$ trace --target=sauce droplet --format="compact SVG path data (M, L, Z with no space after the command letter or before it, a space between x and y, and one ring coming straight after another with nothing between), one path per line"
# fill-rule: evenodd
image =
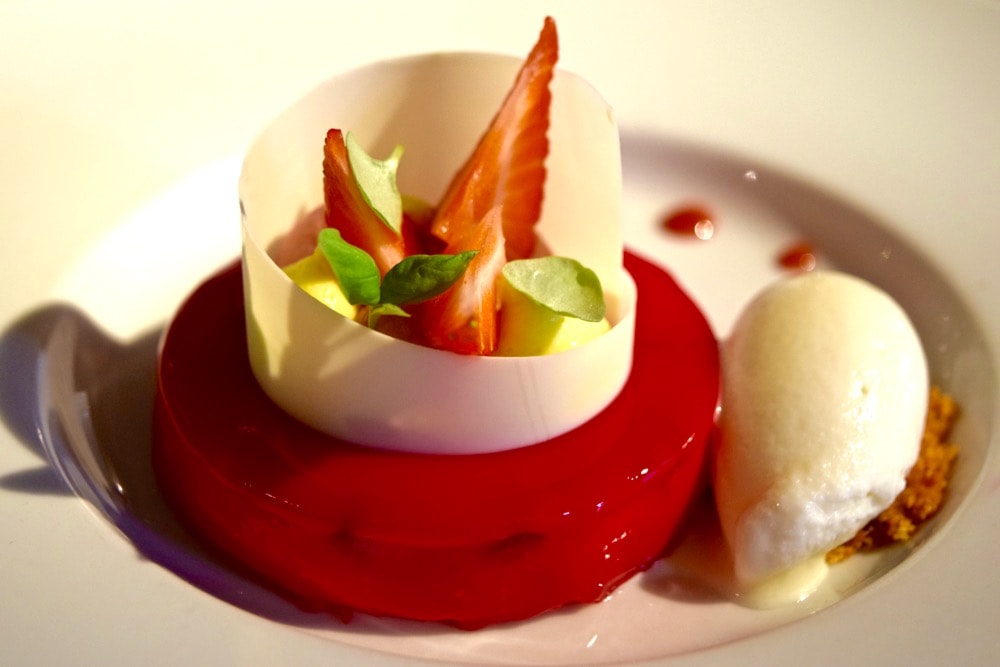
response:
M783 268L806 271L810 271L814 269L816 265L816 259L815 252L810 244L806 242L799 242L788 247L779 254L777 258L777 263Z
M702 240L709 240L714 236L715 225L711 214L701 207L691 206L674 210L665 215L662 221L662 227L670 232L681 235L693 236Z

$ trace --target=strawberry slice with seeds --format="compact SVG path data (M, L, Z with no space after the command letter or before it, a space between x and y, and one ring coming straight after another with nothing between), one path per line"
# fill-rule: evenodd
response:
M554 19L547 17L537 42L522 66L500 109L470 157L453 179L440 203L431 231L447 243L466 234L468 228L475 227L493 207L502 206L504 235L508 259L526 258L532 254L535 244L534 226L540 216L546 171L544 163L548 153L547 134L551 101L550 85L558 55L558 39Z
M323 172L326 225L337 229L347 242L363 249L373 257L382 275L405 256L404 240L402 236L383 222L367 203L351 170L343 133L337 129L330 129L327 134L324 146Z

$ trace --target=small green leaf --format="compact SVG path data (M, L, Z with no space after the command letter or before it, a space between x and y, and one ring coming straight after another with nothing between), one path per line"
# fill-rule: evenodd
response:
M380 300L380 273L373 259L368 253L344 240L339 231L333 228L325 228L319 233L318 244L329 263L343 292L351 304L376 305Z
M368 315L368 326L374 329L379 318L383 316L393 316L410 317L410 314L397 305L392 303L385 303L370 307Z
M536 302L558 314L592 322L601 321L605 315L605 305L601 284L596 274L574 259L555 256L510 261L502 268L502 274L511 286L530 297Z
M396 174L403 147L398 144L387 160L377 160L366 153L357 142L352 133L348 132L345 138L345 143L350 166L357 184L366 202L381 220L399 234L402 223L402 200L396 181Z
M389 270L383 279L381 299L382 303L406 304L419 302L435 297L449 288L462 274L478 251L467 251L452 255L412 255L405 258Z

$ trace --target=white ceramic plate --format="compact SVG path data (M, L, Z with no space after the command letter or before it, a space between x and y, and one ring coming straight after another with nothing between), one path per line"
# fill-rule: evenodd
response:
M5 663L52 662L271 664L337 662L389 664L421 659L478 662L590 663L669 658L685 664L788 663L810 654L817 662L984 662L996 653L1000 584L992 575L993 555L1000 544L996 382L998 274L990 259L999 239L988 215L1000 209L992 184L1000 177L1000 148L992 121L1000 111L996 90L998 11L973 2L944 8L918 3L897 9L768 7L755 12L714 8L638 6L628 17L567 9L560 27L572 66L593 76L617 107L624 130L627 238L639 252L666 264L704 307L721 334L754 288L781 273L773 264L774 251L803 236L814 242L825 261L879 282L900 299L919 325L936 379L958 395L966 410L958 434L964 455L945 514L909 549L848 564L817 603L837 602L816 614L805 608L763 613L742 609L691 583L679 559L635 580L604 604L476 634L373 620L346 627L302 615L270 595L205 564L169 522L143 524L156 495L132 486L131 513L116 495L86 481L107 475L109 461L99 458L62 468L87 501L68 494L43 459L32 416L40 388L56 396L64 428L40 433L55 450L65 443L99 443L125 482L143 478L145 460L126 449L141 446L156 330L195 281L238 252L238 217L233 209L236 159L180 158L156 180L122 178L141 161L120 146L139 132L92 116L87 96L72 87L72 67L41 59L64 77L47 84L5 86L5 110L66 95L74 102L85 156L105 156L105 170L90 177L101 196L120 203L117 217L85 198L91 190L72 171L56 168L57 184L46 178L60 153L43 116L26 117L2 136L21 160L3 173L14 184L2 200L5 219L39 221L18 225L7 244L3 277L35 280L5 297L1 406L8 431L0 442L0 519L6 546L0 552L0 593L8 601L0 627L0 655ZM691 199L705 202L718 214L717 236L708 243L666 236L655 223L665 209ZM86 62L113 68L142 90L138 68L154 61L163 77L185 67L145 55L137 38L121 37L141 57L130 67L96 55ZM624 31L615 58L572 56L572 29L592 40L612 28ZM657 85L627 73L640 42L645 59L663 63ZM535 15L517 6L497 24L506 40ZM265 31L273 15L243 17L243 28ZM190 111L174 110L184 128L208 131ZM263 119L299 91L267 107L259 101L250 115ZM263 74L272 95L281 92L277 72ZM190 19L196 9L183 5L167 22ZM375 47L359 47L354 57L382 55ZM427 50L429 42L403 40L404 48ZM125 12L126 25L153 25ZM446 40L441 31L429 27L425 39ZM72 16L53 29L69 36ZM128 199L120 184L143 185ZM696 72L675 64L684 53ZM209 15L211 26L228 25L222 16ZM163 131L167 114L148 121ZM103 148L91 137L117 138ZM177 131L188 155L199 155Z

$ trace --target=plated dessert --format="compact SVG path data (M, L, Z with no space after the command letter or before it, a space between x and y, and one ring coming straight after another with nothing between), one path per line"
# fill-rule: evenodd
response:
M240 182L244 243L243 260L200 286L175 317L162 343L155 413L154 465L163 493L187 525L229 562L307 608L447 622L466 628L522 619L569 604L597 601L664 554L710 478L740 578L763 599L799 599L816 585L825 555L893 503L918 455L928 383L924 353L904 313L881 291L844 275L819 273L779 284L750 306L732 338L720 345L697 306L664 271L623 250L620 228L621 175L614 115L584 81L555 69L558 48L554 22L548 20L525 63L489 56L431 56L381 64L328 83L278 118L248 152ZM829 337L830 316L866 321L843 340ZM799 435L812 430L826 437L802 448ZM831 499L823 517L814 517L818 497Z

